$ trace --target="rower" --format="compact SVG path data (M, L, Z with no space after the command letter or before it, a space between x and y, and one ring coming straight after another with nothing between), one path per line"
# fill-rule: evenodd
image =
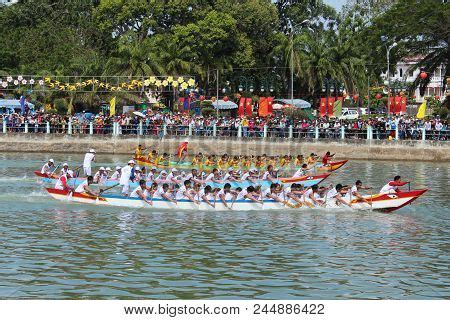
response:
M320 200L320 196L318 192L319 188L318 185L313 185L311 188L306 190L303 196L303 198L304 202L308 203L311 202L315 205L321 205L321 207L324 203L324 202L321 198Z
M281 193L281 188L280 184L276 183L272 183L270 186L270 188L266 189L262 194L262 200L264 200L271 199L277 201L275 202L279 202L283 203L285 201L279 197L280 191Z
M176 200L184 200L188 199L196 204L198 204L200 203L196 200L194 198L191 193L192 192L190 180L186 180L183 184L179 189L176 194Z
M197 197L198 201L203 201L205 202L212 207L215 208L215 198L213 195L213 191L211 186L209 185L208 185L204 187L206 188L201 189L198 194ZM210 198L214 198L214 203L211 202L212 199Z
M94 183L99 184L105 184L105 183L107 179L107 175L104 167L100 167L98 172L93 176Z
M168 174L166 179L167 179L169 183L179 183L178 176L178 170L176 168L172 168L171 172Z
M354 186L350 189L348 195L349 193L350 202L353 196L354 197L359 200L370 204L371 200L370 201L365 198L364 196L359 193L359 190L368 190L373 188L371 187L369 187L363 186L361 181L359 180L357 180Z
M152 167L148 174L147 175L147 182L153 182L155 180L156 176L155 177L157 170L157 168L156 167Z
M75 192L79 193L83 193L88 195L98 197L99 195L100 194L92 190L89 186L92 184L94 180L92 176L88 176L84 182L79 185L78 186L75 190Z
M262 180L267 180L273 182L275 182L277 180L275 176L275 173L273 169L273 165L269 165L267 168L267 170L263 175Z
M228 168L228 172L224 175L223 180L226 181L237 181L239 180L234 177L234 170L232 167Z
M199 176L198 175L198 170L194 168L194 169L191 170L191 173L187 174L184 179L185 180L190 180L196 183L201 183L201 180Z
M154 198L161 198L171 202L175 204L177 204L177 202L172 196L169 191L169 184L165 183L160 187L158 188L154 194Z
M52 175L54 168L54 161L53 159L49 159L47 163L44 164L41 170L41 174L45 174L50 177Z
M132 173L131 180L134 181L140 181L142 179L142 175L141 168L139 166L135 166L133 171Z
M147 160L150 162L154 162L156 159L158 155L156 150L152 150L148 155Z
M300 154L299 156L298 154L294 162L294 165L297 167L301 166L303 163L303 155Z
M147 180L147 176L146 167L142 167L141 170L141 179Z
M109 178L111 171L112 171L110 167L106 167L105 169L105 173L107 180Z
M120 180L121 172L121 168L120 166L116 166L116 168L115 172L111 175L110 179L113 180Z
M61 171L61 175L66 174L67 174L67 173L69 169L69 167L67 163L63 163Z
M295 172L293 176L294 178L301 177L308 175L308 168L307 164L302 164L301 168L300 168Z
M232 196L233 197L236 198L237 194L238 193L232 190L231 189L231 184L229 183L225 183L224 187L219 192L218 190L217 196L221 201L226 208L231 209L231 207L229 207L226 201L226 200L230 200Z
M300 198L304 193L305 191L303 185L294 183L289 187L287 187L283 189L284 198L286 201L290 199L301 205L303 204L303 203Z
M241 176L240 181L250 181L252 184L257 182L257 177L255 176L257 171L256 169L250 169L249 171L245 173Z
M120 181L119 182L122 187L122 193L124 196L128 196L130 188L130 185L129 187L131 176L132 170L135 164L134 160L130 160L127 165L122 168L121 171Z
M328 161L336 154L331 154L328 150L325 155L322 159L322 163L324 166L328 165Z
M146 185L146 181L144 180L140 180L139 182L139 186L134 189L130 195L130 198L139 198L145 202L150 205L152 205L152 203L151 198L149 201L148 198L149 194Z
M410 183L408 182L401 181L401 177L398 175L396 176L395 176L393 181L391 181L381 188L383 189L380 190L380 194L387 194L396 193L400 191L399 187L404 186L404 185Z
M162 183L168 182L167 179L167 172L164 170L162 170L159 174L153 181L159 184Z
M253 202L260 203L258 204L263 204L263 201L256 198L254 194L255 190L256 189L252 186L250 186L245 189L239 192L239 193L236 198L236 200L245 200L247 199ZM237 190L241 188L237 188L236 190Z
M337 205L342 204L344 204L350 207L352 206L351 202L346 201L342 195L341 193L344 192L344 188L341 184L337 184L336 186L328 191L326 195L326 198L330 200L335 200Z
M67 173L60 176L56 183L54 188L60 190L68 191L72 191L72 189L68 184L69 179L73 177L73 171L69 169Z
M206 177L205 182L209 182L220 183L224 182L221 179L219 170L216 168L214 168L212 172Z
M142 155L143 150L142 145L139 144L137 148L135 150L135 158L140 158Z
M90 149L85 155L83 163L83 168L85 176L90 176L92 173L92 168L91 170L92 162L95 162L95 153L96 153L94 149Z
M312 153L311 153L306 160L306 165L307 163L308 167L311 167L315 165L317 161L317 157L318 158L316 154Z

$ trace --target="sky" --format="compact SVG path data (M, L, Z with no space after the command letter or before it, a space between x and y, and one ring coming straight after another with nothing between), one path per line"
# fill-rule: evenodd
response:
M340 10L343 5L348 1L346 0L324 0L324 2L332 6L338 10Z

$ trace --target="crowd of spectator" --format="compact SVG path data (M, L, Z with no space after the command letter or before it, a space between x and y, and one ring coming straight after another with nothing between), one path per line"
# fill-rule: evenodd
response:
M110 116L83 113L72 116L38 112L34 114L22 115L16 113L0 115L0 122L5 122L7 132L25 132L25 122L28 128L28 132L44 133L48 131L47 122L51 133L67 133L71 122L72 134L89 134L92 126L93 134L111 134L113 130L113 124L117 122L120 134L139 134L160 136L167 135L228 136L237 136L239 131L242 137L270 137L287 138L291 133L293 138L315 138L318 131L319 138L337 139L342 137L342 127L346 138L367 139L367 127L371 126L374 139L392 139L396 137L396 130L399 139L421 140L424 127L427 134L427 139L442 140L447 140L449 136L448 123L446 119L428 118L421 120L405 116L398 116L387 118L382 116L352 120L343 120L322 118L312 119L294 119L282 114L265 118L255 116L253 117L209 116L205 117L179 113L150 112L144 117L139 116L132 113Z

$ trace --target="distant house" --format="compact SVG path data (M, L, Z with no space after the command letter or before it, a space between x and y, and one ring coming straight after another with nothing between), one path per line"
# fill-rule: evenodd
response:
M421 71L419 68L415 68L416 63L418 63L423 57L418 56L416 57L412 57L404 58L402 61L398 62L395 70L391 70L391 83L398 81L409 83L412 83L417 77ZM416 97L416 103L421 103L424 101L424 97L437 96L443 98L445 95L443 91L443 82L445 75L445 66L441 65L431 74L429 74L430 80L427 86L423 98L420 94L418 86L415 90L414 94ZM382 73L382 77L386 80L386 73Z

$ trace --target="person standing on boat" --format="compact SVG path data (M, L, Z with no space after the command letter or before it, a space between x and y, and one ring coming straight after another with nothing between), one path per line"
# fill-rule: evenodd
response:
M84 174L85 176L89 176L92 175L92 171L91 166L92 166L92 162L95 162L95 153L96 153L94 149L90 149L89 152L86 153L84 158L83 165Z
M328 150L325 155L322 159L322 163L324 166L328 165L329 160L331 160L332 156L333 158L335 154L331 154Z
M401 177L398 175L394 177L394 180L389 182L384 186L382 188L380 191L380 194L387 194L396 193L400 191L399 187L403 186L409 183L410 182L407 182L401 181Z
M130 198L139 198L143 201L150 205L152 205L152 201L148 199L149 193L146 185L146 181L144 180L140 180L139 182L139 186L134 189L130 195Z
M122 193L124 196L128 196L130 188L130 185L132 170L135 164L134 160L130 160L127 165L122 168L121 171L121 175L120 180L119 182L122 187Z
M94 180L92 176L88 176L84 182L79 185L78 186L75 190L75 192L79 193L83 193L88 195L98 197L99 195L100 194L94 191L90 188L90 185L93 184Z
M56 183L54 188L60 190L68 191L72 191L72 189L68 184L69 179L73 177L73 171L69 169L67 173L60 176Z
M116 168L115 172L111 175L110 179L113 180L120 180L121 172L121 168L120 166L116 166Z
M55 168L54 164L54 160L53 159L49 159L47 163L44 164L41 170L41 174L45 174L49 176L52 175L54 168Z

